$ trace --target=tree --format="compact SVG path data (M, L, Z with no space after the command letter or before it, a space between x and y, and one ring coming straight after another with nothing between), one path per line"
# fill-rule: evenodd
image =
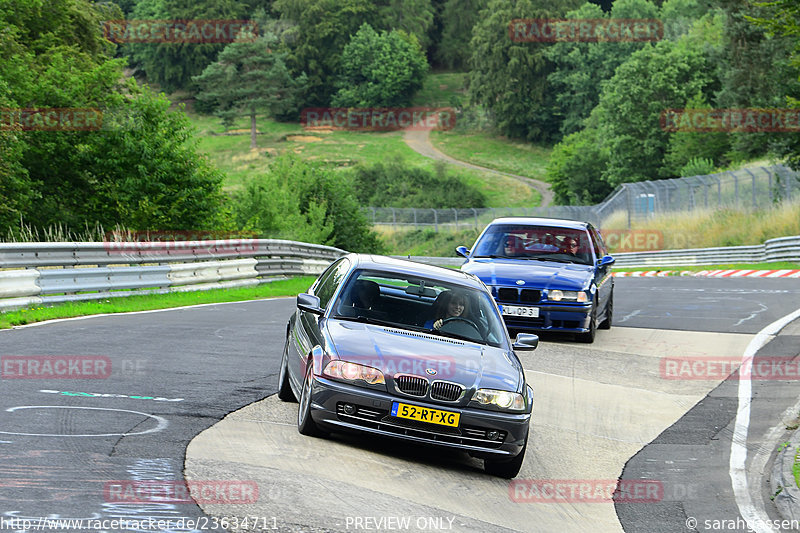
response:
M609 154L605 144L603 131L590 119L590 124L585 129L568 135L554 147L546 169L546 176L555 195L556 202L568 205L590 205L602 201L614 188L601 178L609 162Z
M730 163L726 155L730 148L729 135L725 132L687 132L677 131L671 135L665 157L665 162L671 174L678 176L686 175L684 169L690 162L698 160L710 161L710 167L720 167ZM686 103L686 109L711 109L704 95L700 92Z
M791 77L792 83L784 90L787 105L794 108L800 108L800 95L797 90L798 72L800 68L800 45L797 38L800 33L800 0L773 0L769 2L758 2L756 6L769 6L774 9L772 18L754 16L747 18L762 27L768 29L772 35L785 37L781 41L788 43L794 42L793 48L788 48L791 52L789 60L795 71L786 73ZM773 142L772 149L779 156L786 159L788 164L795 169L800 169L800 142L795 135L784 134Z
M134 66L141 68L146 74L148 82L158 85L167 92L190 88L192 77L201 73L206 66L215 61L219 52L225 47L225 43L169 42L147 42L143 43L128 43L123 48ZM134 20L215 20L222 21L247 19L252 12L249 4L230 0L139 0L130 18Z
M602 83L612 77L616 69L634 52L642 48L646 43L632 41L602 42L560 42L552 44L545 52L547 58L555 64L555 68L548 78L548 82L552 83L562 120L560 128L562 134L572 133L582 128L582 123L598 103ZM567 14L567 19L657 19L658 9L648 0L616 0L610 14L606 15L599 6L587 2L578 9Z
M796 99L800 97L799 68L797 38L791 27L797 24L798 17L796 3L783 1L754 4L738 0L722 3L725 15L725 48L721 63L722 89L718 99L719 107L753 107L780 108L798 105ZM793 150L800 151L800 144L793 135L782 132L759 132L755 133L735 133L731 135L732 159L739 160L758 157L769 149L781 156L789 155ZM789 27L786 33L769 34L772 30L781 26ZM757 25L752 21L765 21Z
M307 75L308 81L301 99L307 107L324 107L330 105L330 100L335 91L332 81L339 70L339 63L342 51L351 38L365 22L375 27L378 20L378 7L370 0L276 0L272 8L279 13L282 19L295 25L286 33L289 50L287 64L292 75L296 77L303 73Z
M238 226L245 230L255 231L265 236L291 239L335 246L352 252L381 252L383 247L358 204L352 182L348 176L316 164L301 160L293 154L282 155L274 161L267 174L255 177L247 186L245 191L235 196L235 219Z
M394 30L400 30L415 37L424 52L432 44L429 34L434 22L434 9L431 0L381 0L386 4L379 8L379 21L383 23L375 28L389 31Z
M344 48L340 64L340 72L334 85L339 89L332 99L333 106L348 107L385 107L409 105L414 93L421 88L428 67L424 54L415 39L400 31L382 32L378 34L370 25L365 23Z
M437 58L450 68L459 70L467 67L470 54L470 42L474 25L479 21L479 12L487 6L489 0L447 0L444 5L442 16L443 25L441 42L437 51Z
M559 122L555 112L555 94L547 80L554 66L545 53L548 43L517 42L511 39L508 32L509 23L514 19L547 19L558 18L578 5L578 0L563 0L559 2L540 0L491 0L480 21L474 26L471 47L473 51L470 59L469 96L471 101L486 106L496 117L498 130L507 136L535 141L547 141L558 137Z
M616 73L604 86L598 107L598 121L602 124L609 153L609 164L602 176L612 187L624 182L648 180L673 176L664 164L670 133L661 128L661 117L664 110L684 108L689 99L707 89L711 80L705 58L701 53L687 46L680 46L670 41L662 41L653 46L649 44L635 53L617 69Z
M256 148L256 114L262 111L273 116L296 106L296 101L305 81L305 76L301 75L298 79L292 79L284 61L285 54L272 49L277 47L277 38L270 33L253 40L249 38L229 44L219 55L217 61L208 66L201 75L193 78L201 90L197 97L201 102L205 102L225 120L230 120L234 116L244 114L250 116L251 130L251 148Z
M38 16L30 16L29 5L38 6L36 1L0 6L0 20L4 25L0 35L0 107L41 108L94 108L103 112L90 131L0 131L0 195L14 199L0 213L3 222L22 220L40 229L57 223L69 230L98 222L109 227L119 223L135 229L189 229L214 227L221 222L221 174L196 153L186 115L169 111L170 102L138 87L133 80L123 81L124 59L111 59L103 50L100 24L83 22L100 20L96 6L85 0L56 0L43 9L42 18L53 18L53 32L44 31Z

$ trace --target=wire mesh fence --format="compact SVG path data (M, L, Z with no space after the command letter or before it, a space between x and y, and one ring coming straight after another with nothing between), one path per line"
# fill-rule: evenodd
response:
M682 178L626 183L619 186L601 203L590 206L565 206L498 208L461 208L441 209L368 207L366 214L374 226L381 227L444 230L481 229L493 219L505 216L523 216L557 218L588 221L598 226L611 214L624 213L629 223L658 214L674 212L733 207L748 209L762 209L800 196L800 174L784 166L776 165Z

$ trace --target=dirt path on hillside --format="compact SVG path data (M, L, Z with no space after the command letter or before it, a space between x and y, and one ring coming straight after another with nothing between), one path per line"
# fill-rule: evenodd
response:
M430 141L430 130L426 129L407 129L404 133L404 140L409 147L421 155L436 160L440 160L455 165L514 178L537 190L541 195L541 208L551 204L553 199L553 194L548 184L542 181L527 177L479 166L466 162L455 159L443 153L434 147Z

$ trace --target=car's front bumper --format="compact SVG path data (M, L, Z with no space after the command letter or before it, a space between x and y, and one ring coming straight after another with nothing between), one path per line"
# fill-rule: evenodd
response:
M312 418L319 426L329 431L358 431L427 444L464 450L477 457L512 458L521 452L529 429L530 413L516 414L477 409L468 407L457 407L417 400L412 397L402 398L380 391L355 386L316 376L312 385ZM394 401L436 409L460 413L459 428L453 428L391 417L391 409ZM351 414L344 413L344 404L350 404L356 407L356 412ZM501 436L497 439L489 439L488 433L496 430Z
M571 332L580 333L589 331L592 308L592 304L577 304L573 303L563 304L547 303L538 305L530 305L539 309L539 316L535 318L504 315L503 318L509 330L540 332ZM501 305L521 305L516 303L497 302Z

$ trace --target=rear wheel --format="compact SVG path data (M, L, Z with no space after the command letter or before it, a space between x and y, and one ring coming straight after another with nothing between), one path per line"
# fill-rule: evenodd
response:
M305 378L299 403L298 418L298 431L302 434L308 436L322 436L326 433L318 428L311 414L311 387L313 380L313 361L308 360Z
M612 324L613 310L613 292L612 292L607 303L606 308L606 314L605 318L598 326L598 328L606 330L610 329Z
M297 401L289 383L288 368L288 348L289 338L287 338L282 357L279 376L279 381L278 398L285 402L293 402Z
M526 436L525 442L519 454L510 461L492 461L488 459L484 459L484 469L486 473L507 479L513 478L517 476L521 468L524 458L528 441L528 437Z

